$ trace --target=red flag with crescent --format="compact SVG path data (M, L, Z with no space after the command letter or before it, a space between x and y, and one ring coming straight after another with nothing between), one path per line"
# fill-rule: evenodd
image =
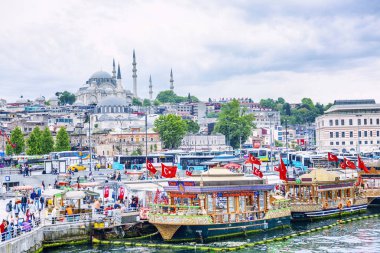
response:
M328 152L328 161L331 161L338 162L338 157L332 153Z
M254 167L253 174L261 178L263 178L263 174L258 168Z
M261 161L255 157L250 153L249 152L249 156L248 159L244 162L247 163L259 165L261 165Z
M124 199L125 192L125 188L121 186L120 188L119 186L119 198L117 199L122 200Z
M369 170L368 169L365 165L363 161L359 155L358 158L358 168L359 168L365 172L365 173L369 173Z
M104 198L108 198L109 196L109 186L105 186L104 191Z
M174 178L176 175L177 167L173 166L167 166L162 163L161 164L162 168L162 172L161 173L164 178Z
M356 167L355 163L346 158L344 158L344 161L347 167L352 169L356 169Z
M149 170L152 174L156 174L157 170L150 161L147 161L146 166L147 166L147 170Z

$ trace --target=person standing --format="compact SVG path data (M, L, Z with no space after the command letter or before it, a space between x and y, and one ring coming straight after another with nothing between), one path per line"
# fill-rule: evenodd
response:
M5 184L3 184L2 189L2 195L3 199L6 199L6 195L7 189Z
M27 198L24 194L21 199L21 209L24 213L26 212L27 202Z
M55 224L56 223L57 213L56 207L54 206L51 213L52 220L52 224Z
M42 184L42 189L45 190L45 184L43 180L42 182L41 186Z
M9 218L9 214L10 216L12 213L12 200L11 200L7 203L6 208L7 215Z

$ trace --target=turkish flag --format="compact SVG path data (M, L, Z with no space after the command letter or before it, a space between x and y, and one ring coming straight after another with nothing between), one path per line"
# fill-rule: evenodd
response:
M117 199L122 200L124 199L125 191L124 187L119 187L119 198Z
M190 170L186 170L186 175L188 176L192 176L192 172Z
M339 166L343 169L346 169L347 167L347 166L345 162L341 162Z
M369 170L368 169L365 165L363 161L360 157L359 155L358 157L358 168L359 168L365 172L365 173L369 173Z
M335 155L329 152L328 153L328 161L331 161L338 162L338 157Z
M348 159L346 158L344 158L344 161L347 167L352 169L356 169L356 167L355 163L354 163Z
M279 172L280 170L278 167L274 166L274 171L275 171Z
M258 169L255 167L254 166L253 174L261 178L263 177L263 173Z
M152 174L156 174L157 170L156 169L150 161L147 161L146 164L147 170L149 170Z
M259 165L261 165L261 161L255 157L250 153L248 159L244 162L247 163Z
M154 199L154 204L158 204L158 202L160 194L160 190L157 188Z
M168 178L174 178L176 175L177 167L173 166L167 166L162 163L161 164L162 168L162 172L161 173L163 177Z
M280 156L280 161L279 174L280 180L284 180L287 181L287 170L285 165L281 157Z
M105 186L104 191L104 198L108 198L109 196L109 186Z

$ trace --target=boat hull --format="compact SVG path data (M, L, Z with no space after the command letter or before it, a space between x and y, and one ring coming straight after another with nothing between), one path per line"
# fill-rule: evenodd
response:
M287 227L290 225L290 221L291 217L290 216L286 216L275 218L267 219L233 223L214 224L194 225L178 225L176 229L174 224L173 227L176 231L173 235L171 239L163 239L166 241L211 241L229 237L244 235L251 233L263 231L273 229ZM160 224L154 224L161 234L162 236ZM166 224L167 229L168 224Z
M372 208L376 208L380 207L380 197L368 197L368 207Z
M361 212L365 212L367 208L368 204L362 204L358 205L353 205L349 207L345 207L341 209L337 208L331 208L318 210L314 211L300 212L295 212L293 211L291 212L292 220L295 221L315 220L329 218L337 216L340 216L349 215Z

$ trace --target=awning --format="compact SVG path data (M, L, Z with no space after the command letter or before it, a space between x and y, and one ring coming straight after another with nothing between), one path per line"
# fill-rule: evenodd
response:
M11 189L14 191L30 191L34 189L33 186L27 185L25 186L15 186Z
M42 194L42 196L49 198L51 198L58 195L62 194L64 192L63 190L53 189L47 189L49 190L45 190Z
M125 184L126 187L131 191L154 191L154 193L157 189L158 188L162 190L162 186L152 183L141 183L139 184Z
M83 199L85 196L85 192L81 191L69 191L65 193L65 197L66 199L70 199L74 200Z

